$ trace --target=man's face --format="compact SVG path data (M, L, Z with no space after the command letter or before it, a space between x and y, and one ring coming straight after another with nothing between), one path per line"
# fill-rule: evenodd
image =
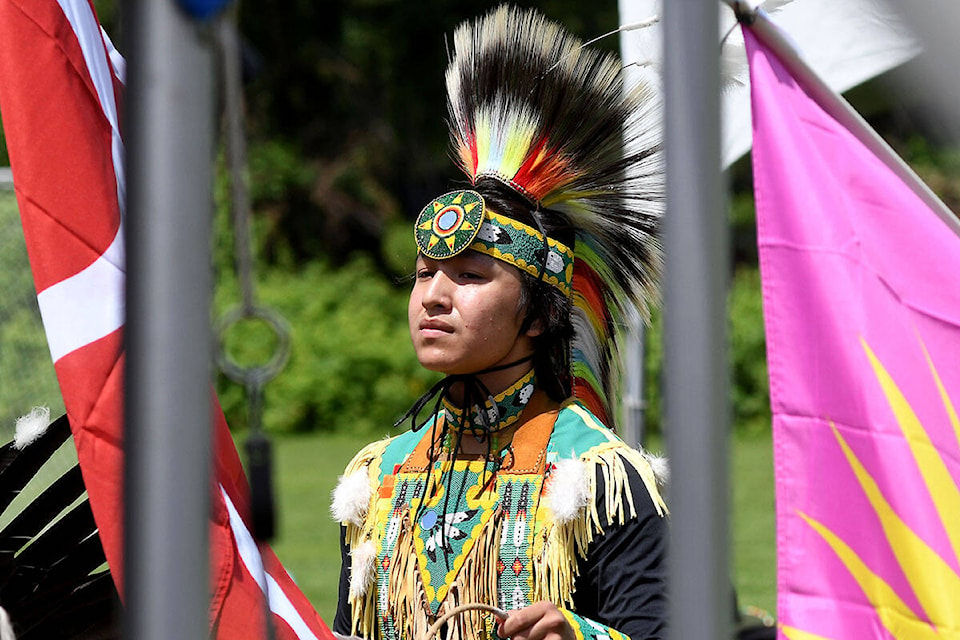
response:
M457 256L441 261L422 256L418 257L415 282L408 305L408 318L412 340L419 361L425 368L447 374L469 374L520 359L533 352L532 336L536 330L520 333L523 317L519 305L522 278L519 270L501 261L468 249Z

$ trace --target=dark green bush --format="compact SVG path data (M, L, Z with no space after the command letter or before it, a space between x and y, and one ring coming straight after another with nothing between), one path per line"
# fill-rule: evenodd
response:
M728 298L728 334L731 358L731 377L730 381L734 428L742 432L757 433L769 430L771 417L769 402L765 338L759 270L755 267L742 266L736 270Z
M369 259L360 257L339 270L314 262L292 272L274 268L263 273L258 282L258 300L264 305L277 309L291 325L291 355L282 373L265 387L264 425L273 430L293 431L349 429L385 433L421 393L436 379L436 375L421 368L412 349L406 322L407 290L396 287L378 274ZM229 352L243 363L263 363L272 354L273 336L261 327L243 325L228 333ZM246 403L243 388L221 376L218 385L221 402L232 427L246 425ZM217 308L223 309L239 299L235 282L230 282L216 293Z
M736 269L728 296L728 326L727 331L730 359L730 394L733 428L740 432L757 433L770 429L770 416L764 330L759 272L755 266L744 265ZM647 405L645 417L645 431L655 433L660 432L663 418L662 385L663 352L662 341L662 315L659 310L654 312L651 325L647 331L645 360Z

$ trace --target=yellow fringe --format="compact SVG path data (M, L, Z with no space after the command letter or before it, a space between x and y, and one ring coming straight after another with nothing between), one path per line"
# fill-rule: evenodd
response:
M388 604L389 615L398 628L399 636L403 638L418 638L423 636L436 619L461 604L478 602L495 603L497 592L497 575L495 563L499 555L499 543L503 518L499 511L488 522L479 535L474 546L450 587L436 617L430 614L416 554L415 538L408 514L406 514L394 549L390 567L388 590L390 597ZM472 610L452 619L447 626L445 640L485 640L492 629L491 617L479 611ZM377 610L376 596L370 594L365 600L364 621L370 620L376 625L376 615L370 617L369 612ZM364 630L363 637L373 637L373 633Z
M430 615L416 552L415 538L408 511L404 515L391 560L387 591L390 595L387 604L388 612L401 638L418 638L423 636L438 617L462 604L470 602L497 602L497 577L496 562L499 557L500 537L504 514L498 512L492 517L480 533L441 606L437 616ZM494 626L490 616L478 611L469 611L451 620L444 640L484 640L489 637ZM370 638L377 634L377 589L370 589L363 597L351 603L353 617L352 634Z
M471 552L467 557L438 613L442 615L458 606L468 603L478 603L497 604L497 576L496 563L499 556L499 544L502 532L503 512L498 510L480 533ZM492 636L487 634L491 626L490 615L478 610L471 610L452 619L449 625L446 640L483 640Z
M537 521L543 524L543 529L535 538L533 556L534 591L532 595L534 600L549 600L561 607L571 607L575 581L579 574L578 559L585 559L588 547L596 535L603 535L604 527L597 506L597 482L593 467L599 466L605 488L604 505L607 516L605 525L622 524L629 518L637 517L632 495L627 486L628 478L625 464L629 464L637 471L653 501L658 513L661 517L669 512L657 488L654 472L643 454L616 441L612 441L592 448L579 458L591 468L588 474L589 499L587 506L578 517L564 523L556 523L550 514L538 515ZM544 511L542 503L538 511Z
M375 511L373 507L376 503L376 487L378 487L380 470L379 464L385 449L393 438L386 438L372 443L360 450L348 464L344 472L345 477L365 469L373 492L362 527L347 523L345 541L351 551L368 540L372 540L375 527ZM361 596L350 600L352 621L350 634L372 637L376 626L375 588L371 587ZM379 553L379 540L375 540L378 546Z
M637 516L632 496L627 487L626 464L630 464L638 473L660 516L669 513L658 489L653 471L643 454L614 440L592 448L579 458L592 469L588 475L589 498L587 507L573 520L558 525L541 503L536 518L539 529L535 537L532 558L533 590L532 601L549 600L561 607L571 607L575 581L579 574L578 561L585 558L588 547L595 537L602 534L605 527ZM392 595L387 605L401 637L416 638L425 633L436 618L430 616L416 555L415 539L409 514L405 514L391 560L388 592ZM496 563L504 514L497 512L483 529L440 608L439 616L466 602L496 603L497 591ZM493 623L488 616L478 611L472 611L450 621L444 640L482 640L491 637ZM373 638L377 633L377 588L370 588L363 596L351 601L352 619L352 634ZM347 467L345 475L366 467L373 488L380 476L379 461L390 439L386 439L370 444L358 453ZM383 532L376 532L376 495L374 495L362 526L347 525L347 542L351 549L370 539L374 539L380 552ZM606 523L602 522L597 505L597 483L593 465L598 465L606 488L604 506L607 514Z

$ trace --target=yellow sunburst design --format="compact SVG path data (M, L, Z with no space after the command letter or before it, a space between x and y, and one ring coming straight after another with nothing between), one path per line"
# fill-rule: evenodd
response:
M823 636L805 632L795 628L784 625L780 625L780 629L789 640L830 640Z
M930 369L951 423L957 438L958 446L960 446L960 420L944 387L940 377L933 364L925 345L921 342L922 347L925 359Z
M883 533L922 608L925 620L921 620L886 581L871 569L851 547L824 524L799 511L799 516L824 539L854 578L877 613L883 626L897 640L960 640L960 575L905 522L895 513L870 472L857 457L832 421L831 429L860 485L881 523ZM861 344L913 456L955 554L960 558L960 531L955 523L960 511L960 492L941 455L933 445L929 435L895 381L862 337ZM960 424L957 413L921 340L921 347L947 413L960 442ZM830 640L802 630L781 625L784 635L791 640Z
M900 426L934 502L941 521L947 523L950 518L960 517L960 492L939 453L931 441L928 434L893 379L862 337L861 342ZM960 560L960 527L951 527L946 527L955 556ZM944 392L941 396L949 413L954 412L949 398ZM939 376L928 357L928 363L937 381ZM953 603L959 603L960 599L956 599Z

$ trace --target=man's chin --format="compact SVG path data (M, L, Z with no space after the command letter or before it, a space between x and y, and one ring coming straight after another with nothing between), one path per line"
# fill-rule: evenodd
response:
M455 364L443 359L434 359L423 357L425 358L418 358L421 365L425 369L446 375L465 375L473 372L463 367L459 367Z

